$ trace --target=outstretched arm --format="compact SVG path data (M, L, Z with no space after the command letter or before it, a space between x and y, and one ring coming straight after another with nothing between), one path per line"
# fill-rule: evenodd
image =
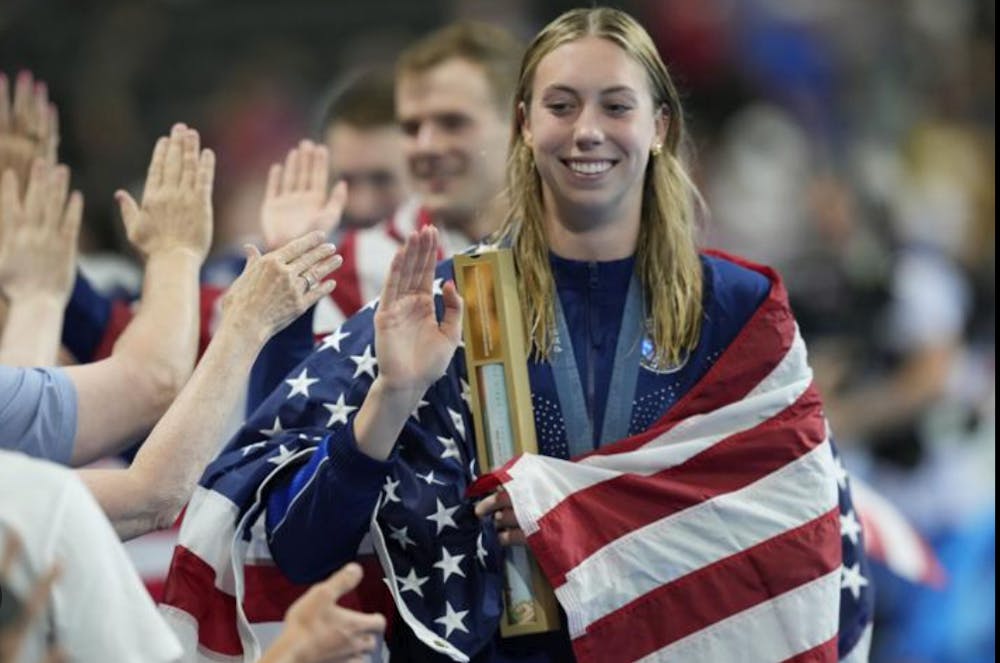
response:
M212 231L211 195L214 176L214 154L209 150L200 150L198 133L178 123L168 138L161 138L155 148L148 173L141 206L122 190L116 194L130 242L146 259L141 306L128 328L119 338L110 357L97 363L67 368L78 394L78 427L72 463L78 466L119 450L148 431L174 399L193 369L197 347L198 321L198 272L208 250Z
M248 263L242 275L235 281L223 299L223 312L220 327L187 384L147 439L129 468L122 470L81 470L80 474L122 538L130 538L158 528L170 526L190 496L198 477L220 448L229 417L246 388L245 384L252 362L267 339L334 288L334 281L320 281L342 261L330 244L324 243L322 233L312 233L262 257L253 247L248 247ZM307 289L306 283L319 283Z

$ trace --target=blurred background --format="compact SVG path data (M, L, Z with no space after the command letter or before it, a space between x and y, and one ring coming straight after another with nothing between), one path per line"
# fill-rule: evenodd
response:
M703 226L703 243L776 266L785 277L834 429L852 474L863 478L909 518L939 558L947 580L935 587L878 571L879 619L873 661L995 661L995 71L995 3L989 0L835 0L663 0L611 3L634 14L651 32L682 92L693 136L694 172L711 211ZM218 156L216 184L216 246L227 247L255 234L267 167L303 136L318 138L320 114L333 82L352 67L391 62L411 39L457 18L476 18L503 25L525 39L574 3L558 1L369 0L365 2L189 0L151 2L5 0L0 7L0 69L11 75L24 68L48 83L61 120L60 157L87 198L83 245L86 269L103 287L135 287L139 275L125 246L111 194L117 187L140 188L151 146L177 120L196 127Z

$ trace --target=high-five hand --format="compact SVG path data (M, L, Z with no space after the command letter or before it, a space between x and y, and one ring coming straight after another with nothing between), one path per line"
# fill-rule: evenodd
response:
M429 226L411 235L395 255L374 317L376 352L379 364L379 378L386 389L422 393L444 374L459 342L461 334L462 302L453 283L447 282L443 288L444 316L439 324L435 311L433 285L439 238L436 228Z
M270 169L264 201L261 210L261 228L267 250L273 250L310 231L317 230L328 236L339 224L347 196L347 183L339 182L332 189L328 189L329 168L329 155L326 147L316 145L310 141L304 140L288 153L284 164L274 164Z
M200 150L198 132L181 124L175 124L169 137L161 137L154 148L140 205L124 190L116 192L128 238L135 248L145 257L160 251L179 250L189 251L201 261L208 253L212 236L212 210L211 197L214 179L215 157L211 149Z

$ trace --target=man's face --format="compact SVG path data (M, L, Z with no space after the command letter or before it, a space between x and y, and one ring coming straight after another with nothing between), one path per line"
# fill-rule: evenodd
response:
M335 179L344 179L348 185L348 199L344 210L342 226L360 228L370 227L379 222L390 217L402 203L407 195L406 178L406 164L403 154L403 135L395 125L367 128L359 128L337 121L326 130L325 141L330 153L331 171Z
M396 92L397 115L404 135L404 151L412 185L429 212L450 226L462 226L476 213L482 210L500 191L503 185L509 124L499 109L485 74L480 66L460 58L453 58L423 72L402 74L397 81Z

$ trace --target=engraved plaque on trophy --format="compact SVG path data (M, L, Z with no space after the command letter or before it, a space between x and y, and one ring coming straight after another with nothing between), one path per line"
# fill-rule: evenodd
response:
M454 259L456 282L465 305L463 328L465 355L471 393L470 406L473 417L478 456L481 466L488 469L499 467L521 452L538 453L527 368L527 347L512 254L509 249L488 249L472 255L457 255ZM501 620L501 635L507 637L555 630L559 628L558 604L549 583L526 547L512 546L505 549L504 590L504 613Z

